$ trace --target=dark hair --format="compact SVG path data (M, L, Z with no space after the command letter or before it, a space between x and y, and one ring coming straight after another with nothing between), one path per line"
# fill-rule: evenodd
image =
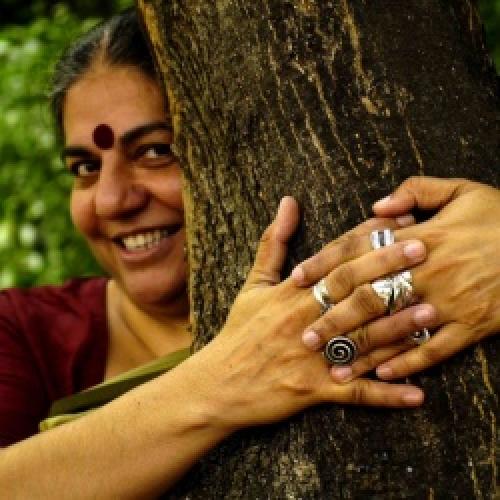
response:
M107 64L119 66L133 66L138 68L153 79L157 78L155 66L147 41L143 33L135 8L130 8L98 25L85 34L69 47L56 65L52 81L52 91L50 95L51 106L58 134L62 136L63 124L63 107L65 98L69 88L85 74L96 60L100 59Z

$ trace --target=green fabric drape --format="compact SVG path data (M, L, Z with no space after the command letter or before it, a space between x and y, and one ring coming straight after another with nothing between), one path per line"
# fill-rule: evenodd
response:
M50 408L48 417L39 423L39 431L45 431L67 422L74 420L120 396L131 389L168 371L184 361L191 353L190 347L169 354L144 365L135 368L97 385L76 394L55 401Z

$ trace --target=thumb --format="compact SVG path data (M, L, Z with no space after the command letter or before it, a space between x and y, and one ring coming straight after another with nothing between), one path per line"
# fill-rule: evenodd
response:
M299 208L295 199L289 196L285 196L281 201L274 220L265 230L260 240L254 263L243 289L252 288L256 286L269 285L273 285L279 283L281 279L281 271L287 255L287 245L288 241L296 229L299 221Z
M405 214L416 208L423 210L436 210L442 207L466 192L473 190L477 183L463 179L445 179L423 176L410 177L405 181L390 195L376 202L372 207L376 215L380 217L392 217Z

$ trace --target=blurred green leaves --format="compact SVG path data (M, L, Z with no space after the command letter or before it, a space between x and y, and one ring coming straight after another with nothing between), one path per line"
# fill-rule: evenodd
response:
M481 17L485 26L487 45L491 53L496 64L497 72L500 73L500 0L481 0L479 3Z
M50 76L55 61L61 51L70 41L93 25L98 19L79 20L62 3L52 10L51 16L38 18L26 26L7 26L0 31L0 174L0 288L15 285L24 286L41 283L58 283L70 276L81 275L98 272L98 268L86 249L84 242L75 234L68 213L69 192L72 180L59 159L47 104Z

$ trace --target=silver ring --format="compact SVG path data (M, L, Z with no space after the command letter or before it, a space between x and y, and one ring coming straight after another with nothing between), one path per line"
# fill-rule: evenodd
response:
M384 303L386 308L389 308L392 301L393 295L393 290L394 286L392 277L386 277L388 278L383 278L375 281L371 283L372 288L377 295Z
M347 337L343 336L338 336L329 340L325 346L324 353L325 358L333 365L348 365L353 363L357 356L357 346L354 341Z
M393 287L393 292L389 307L391 313L395 313L412 304L416 301L413 292L413 281L411 272L408 269L392 277Z
M387 229L373 231L370 235L370 240L373 251L383 247L391 245L395 242L394 232L390 229L386 228Z
M324 279L323 278L312 287L313 296L321 306L321 314L325 313L334 305L329 296L329 293Z
M423 328L422 330L417 331L413 333L409 336L409 340L414 344L418 346L426 342L431 338L431 334L429 330L427 328Z
M413 281L411 272L406 270L391 277L379 279L372 283L372 288L381 300L383 300L391 315L416 302L413 292ZM371 245L374 250L393 244L395 240L393 231L388 229L373 231L370 235L370 239ZM431 335L427 328L423 328L422 330L414 332L409 336L409 340L416 345L420 345L426 342L430 339Z

